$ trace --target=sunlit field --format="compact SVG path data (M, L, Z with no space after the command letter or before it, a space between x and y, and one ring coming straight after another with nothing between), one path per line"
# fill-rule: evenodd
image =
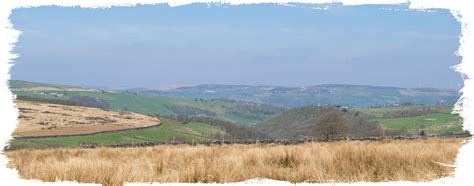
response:
M153 147L131 148L104 148L90 149L68 148L37 150L23 150L7 151L6 154L11 160L9 167L18 169L21 178L30 179L37 179L45 181L68 180L90 183L100 183L106 185L120 185L126 182L187 182L191 183L204 182L236 182L254 178L264 178L294 182L350 182L367 181L374 182L404 180L419 181L426 181L448 176L454 172L454 168L446 166L454 163L456 155L464 139L420 139L415 140L355 141L346 141L319 143L310 143L295 145L282 145L272 144L191 146L187 145L166 145Z

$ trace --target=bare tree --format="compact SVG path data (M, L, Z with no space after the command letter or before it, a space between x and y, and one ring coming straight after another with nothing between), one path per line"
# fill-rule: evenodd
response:
M347 135L349 131L349 127L348 122L344 115L341 111L332 111L323 114L316 120L313 126L311 133L313 136L320 137L327 139L331 139L335 137L338 137L347 136Z

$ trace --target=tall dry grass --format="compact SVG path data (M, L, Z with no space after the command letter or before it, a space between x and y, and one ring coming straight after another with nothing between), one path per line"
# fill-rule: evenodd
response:
M369 181L373 182L403 180L422 181L431 180L446 176L453 172L453 168L443 166L438 163L453 164L457 153L462 144L462 139L429 139L427 140L401 141L350 141L293 145L245 145L185 146L164 146L140 148L62 149L36 150L22 150L6 152L7 156L12 159L9 166L18 169L22 178L29 179L38 179L46 181L65 180L100 183L106 185L120 185L127 182L235 182L258 177L295 182L324 182L331 181L346 182Z

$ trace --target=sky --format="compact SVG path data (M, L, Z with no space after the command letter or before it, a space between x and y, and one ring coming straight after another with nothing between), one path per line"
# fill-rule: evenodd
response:
M12 79L69 85L122 88L209 84L303 86L326 84L345 84L387 86L415 88L420 87L459 89L463 82L461 75L450 68L462 60L455 54L459 46L460 25L448 10L421 11L408 9L408 5L378 5L344 6L337 4L314 5L296 4L285 5L269 4L241 5L237 6L198 4L174 7L164 4L130 7L115 7L108 9L89 9L54 7L26 8L14 10L10 18L15 28L22 33L13 51L20 55L11 70Z

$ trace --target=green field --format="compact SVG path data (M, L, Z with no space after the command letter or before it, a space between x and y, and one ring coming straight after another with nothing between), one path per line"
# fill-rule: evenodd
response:
M191 122L187 124L182 124L172 120L163 119L161 125L159 126L149 128L123 131L119 132L109 132L98 134L80 136L60 137L37 138L23 139L15 139L10 142L10 147L14 149L21 148L32 148L55 147L74 147L78 146L82 143L103 145L120 143L121 144L133 144L147 142L172 142L172 140L197 141L195 142L210 140L212 134L224 132L222 128L204 123L196 122Z
M307 117L315 114L316 108L304 109L302 113L297 112L289 114L288 110L263 104L217 99L196 99L160 96L156 95L135 93L126 91L92 91L84 89L80 92L75 89L67 89L68 86L51 85L20 81L10 81L13 92L19 96L46 99L58 99L67 100L76 96L85 96L99 99L107 103L112 111L127 111L151 115L167 116L172 115L199 116L203 115L221 120L247 124L265 123L271 118L279 117L283 115L290 119L284 122L280 121L275 124L275 131L281 131L282 127L286 127L285 131L293 131L304 123L308 123ZM156 127L118 132L111 132L92 135L50 138L20 139L13 140L10 145L14 148L68 147L75 147L82 143L91 144L113 144L117 143L126 144L169 141L173 140L196 141L208 140L219 135L225 130L221 127L199 122L191 122L183 124L172 120L163 119L161 125ZM447 106L430 106L435 110L414 116L392 117L386 117L385 113L407 110L414 110L424 107L419 105L357 109L360 113L368 115L370 119L378 122L385 128L401 131L411 134L417 134L423 131L429 134L443 134L462 131L462 119L459 115L451 113L452 109ZM65 89L53 91L51 89L42 91L27 89L35 86L61 88ZM288 122L297 121L294 127L287 127ZM298 132L303 133L307 131L303 130ZM280 114L284 112L288 114ZM257 125L259 127L264 125Z
M23 81L15 80L10 80L10 87L15 95L28 97L46 99L58 99L67 100L74 96L86 96L96 98L104 101L109 105L112 110L121 111L127 111L151 115L194 115L205 114L208 116L223 120L247 124L254 124L259 123L284 111L284 109L267 105L255 104L256 109L252 112L253 116L248 116L245 109L241 110L243 113L230 112L235 110L249 105L249 103L243 102L233 101L218 99L212 99L208 100L161 96L150 94L143 94L124 91L85 91L78 91L67 88L76 88L71 86L55 85L46 84ZM54 88L59 88L65 90L26 90L20 88L35 88L33 87ZM275 111L273 113L267 111L269 110Z
M12 88L28 88L41 86L44 87L51 87L55 88L60 86L55 85L40 83L26 81L18 80L10 80L9 83L9 87ZM65 85L63 86L60 87L70 87Z
M75 96L85 96L92 97L103 100L109 105L112 110L121 111L128 111L150 115L159 115L163 116L168 115L184 115L178 112L181 109L195 110L199 112L205 112L213 114L211 117L228 121L249 124L256 124L277 114L269 114L261 113L258 118L250 118L245 116L227 112L227 108L237 107L246 103L240 102L235 102L223 100L212 100L196 101L192 99L159 96L155 95L138 94L127 92L98 92L76 91L15 91L13 92L19 96L25 96L46 99L61 99L65 100ZM58 97L48 95L52 93L62 94L64 96Z
M382 118L385 113L389 111L400 110L405 109L416 108L420 106L415 105L411 105L409 106L391 107L372 108L358 109L361 112L367 114L372 115L378 118Z
M358 109L363 113L368 114L374 116L374 120L376 120L385 127L388 128L398 130L406 130L406 132L414 134L422 130L431 134L445 134L451 132L462 132L462 118L457 114L452 114L452 109L447 106L438 106L436 112L412 117L390 118L383 118L384 114L389 111L412 109L420 106L411 105L413 106L394 107L382 108L378 108Z
M195 131L207 136L219 134L223 131L223 128L218 126L211 125L206 123L198 122L190 122L184 125L189 128L190 128Z

